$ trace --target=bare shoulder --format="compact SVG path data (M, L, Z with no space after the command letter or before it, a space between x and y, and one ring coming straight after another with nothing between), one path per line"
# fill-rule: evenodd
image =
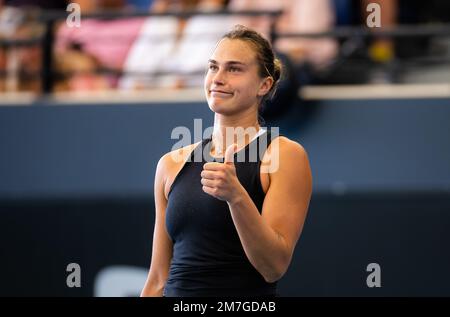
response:
M162 182L162 186L164 186L164 195L167 200L169 190L176 176L182 168L191 153L194 149L201 141L171 151L163 155L160 159L158 163L157 171L157 175Z
M285 170L290 169L294 167L298 167L309 168L309 162L307 153L304 147L299 143L288 138L284 136L280 136L274 139L273 139L264 155L262 162L262 166L264 166L269 174L277 173L281 169Z
M176 166L179 164L183 164L191 153L192 151L201 141L197 142L171 151L165 154L161 157L160 162L165 167L171 167Z
M289 153L294 157L303 156L307 155L306 151L303 146L299 143L288 138L284 136L280 136L274 140L279 142L280 150L284 152Z

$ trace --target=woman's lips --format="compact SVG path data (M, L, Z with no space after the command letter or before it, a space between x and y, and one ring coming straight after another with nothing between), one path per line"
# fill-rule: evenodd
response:
M212 90L211 89L210 94L212 97L227 98L231 97L233 95L232 93L219 90Z

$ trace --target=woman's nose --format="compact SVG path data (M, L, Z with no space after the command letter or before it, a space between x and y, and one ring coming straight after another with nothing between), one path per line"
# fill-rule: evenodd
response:
M224 84L226 79L223 71L220 70L216 72L213 78L213 83L216 84Z

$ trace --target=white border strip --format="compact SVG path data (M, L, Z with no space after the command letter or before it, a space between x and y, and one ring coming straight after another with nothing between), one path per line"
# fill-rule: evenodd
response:
M205 101L205 96L202 87L198 88L180 89L159 89L140 91L123 91L113 90L109 91L73 93L69 92L65 93L55 93L47 98L50 103L63 104L88 104L105 102L109 104L134 103L177 103L198 102Z
M36 94L27 92L14 93L12 92L9 92L5 93L0 93L0 106L3 105L12 105L23 106L27 106L31 104L36 100L37 96Z
M319 86L308 86L302 87L299 91L299 96L305 100L316 100L345 99L349 100L356 99L406 99L429 98L450 98L450 83L446 84L407 84L385 85L341 85ZM204 92L202 87L197 88L181 89L159 89L140 91L119 91L115 90L96 92L73 92L55 93L45 98L50 104L77 105L87 105L101 103L111 104L134 103L150 104L151 103L175 103L206 102ZM31 93L0 93L0 105L29 105L37 101L38 95Z
M450 83L446 84L400 84L356 85L343 85L321 86L306 86L300 89L299 94L302 99L307 100L345 99L399 99L434 98L443 98L450 97Z

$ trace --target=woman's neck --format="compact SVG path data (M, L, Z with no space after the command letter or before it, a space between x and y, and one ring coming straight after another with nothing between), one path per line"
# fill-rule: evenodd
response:
M226 149L235 142L238 146L238 150L250 143L259 131L260 127L257 116L242 116L239 118L235 117L235 118L226 117L216 113L215 115L214 128L212 136L211 155L216 156L224 156Z

